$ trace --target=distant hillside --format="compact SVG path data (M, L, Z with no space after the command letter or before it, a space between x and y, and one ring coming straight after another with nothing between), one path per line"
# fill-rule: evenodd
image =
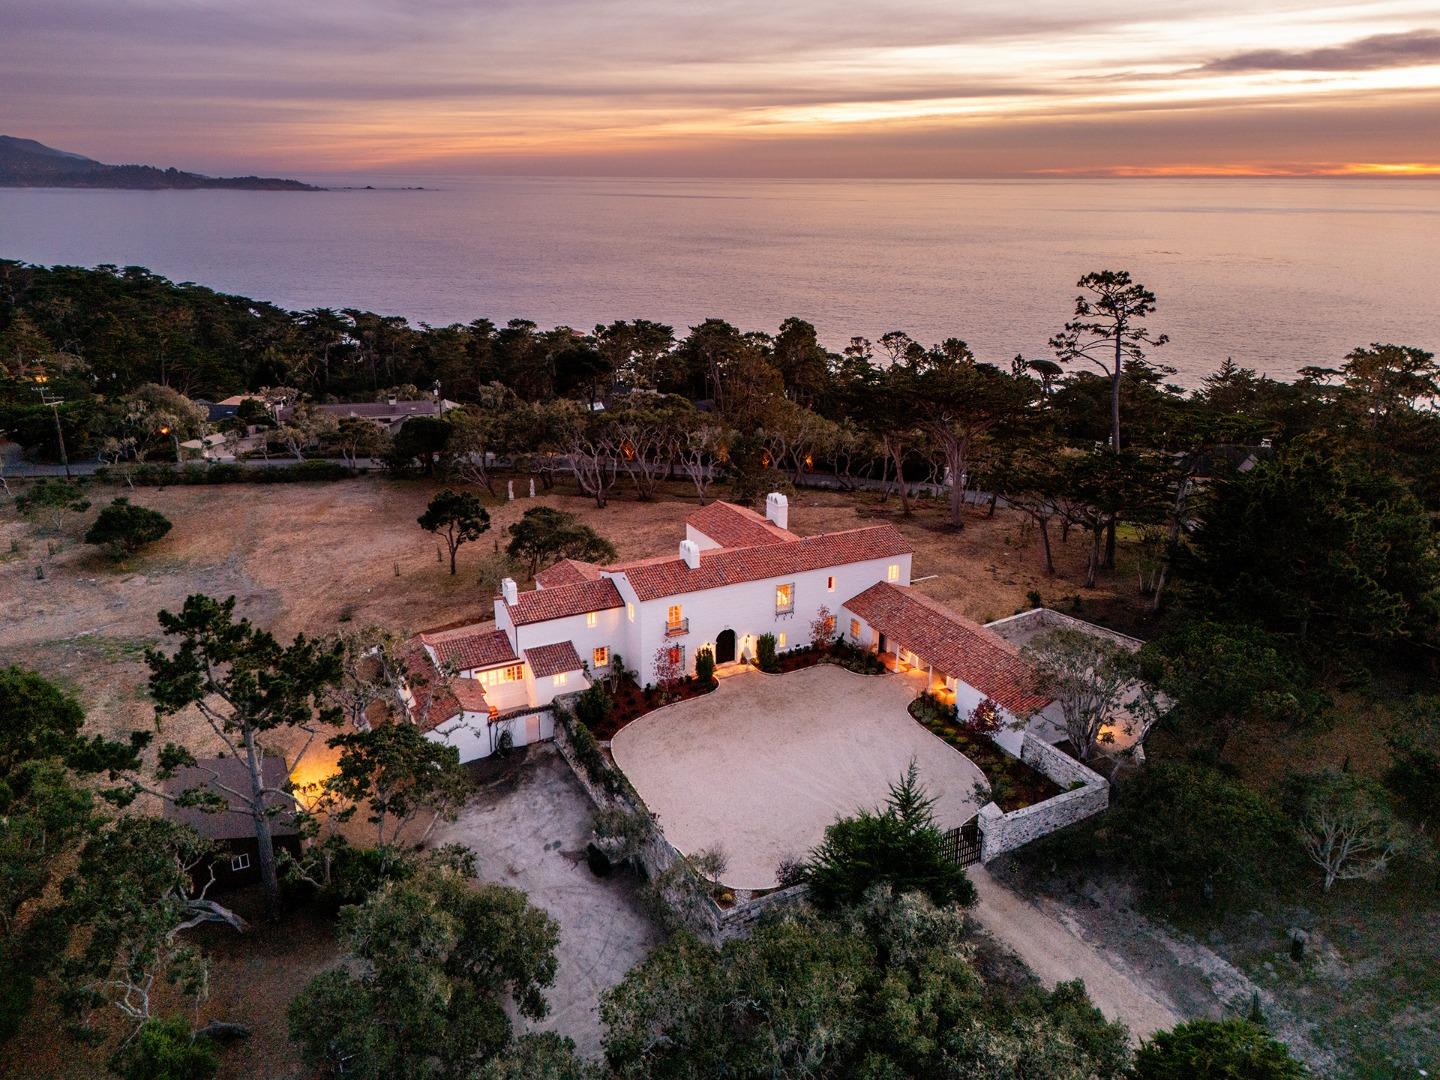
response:
M76 154L55 149L33 140L0 135L0 187L65 187L131 189L195 189L210 188L289 191L311 191L324 190L295 180L252 176L222 178L144 165L110 165Z

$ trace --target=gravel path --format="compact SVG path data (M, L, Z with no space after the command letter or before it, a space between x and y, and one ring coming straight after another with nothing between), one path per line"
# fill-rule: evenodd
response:
M1054 904L1025 898L994 879L980 864L967 870L980 896L973 914L979 923L1023 960L1046 985L1082 978L1092 1001L1108 1019L1126 1023L1136 1041L1184 1020L1167 996L1128 970L1120 958L1104 951L1081 937L1076 926Z
M614 758L659 820L667 839L684 853L720 846L729 858L723 881L733 888L757 889L775 886L777 864L787 856L803 856L837 817L883 804L889 787L915 759L925 788L936 799L935 816L944 827L958 826L977 811L974 788L984 775L973 763L914 721L906 711L916 687L899 676L860 676L833 665L821 665L778 677L750 671L723 678L716 692L646 715L618 732L611 747Z

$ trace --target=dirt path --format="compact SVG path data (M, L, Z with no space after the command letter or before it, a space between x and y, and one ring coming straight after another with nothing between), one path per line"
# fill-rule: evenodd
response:
M982 865L968 870L980 897L973 915L984 928L1015 952L1047 986L1077 978L1083 979L1090 998L1108 1019L1124 1022L1137 1040L1184 1019L1168 996L1143 981L1119 959L1083 939L1072 922L1052 903L1024 898L990 876Z

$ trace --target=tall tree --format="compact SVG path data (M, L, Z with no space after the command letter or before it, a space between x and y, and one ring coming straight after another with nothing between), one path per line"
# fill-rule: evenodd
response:
M1086 274L1076 284L1083 292L1076 298L1074 318L1049 343L1063 363L1082 359L1100 368L1111 382L1111 448L1118 454L1121 449L1121 388L1127 362L1144 364L1147 349L1163 346L1168 340L1167 335L1152 336L1143 320L1156 310L1156 295L1132 280L1128 271L1103 270Z
M290 645L281 645L274 636L234 616L235 597L221 601L199 594L188 597L178 615L164 610L157 616L164 633L179 643L171 653L148 648L149 690L159 719L194 708L224 747L224 753L242 765L248 784L232 788L214 774L209 782L221 795L202 785L180 794L180 801L206 809L224 809L227 797L251 816L258 845L258 865L270 913L279 912L280 895L271 824L277 800L288 801L289 794L266 783L262 760L270 753L285 762L287 776L293 772L317 735L343 720L339 710L328 699L328 692L341 678L341 652L338 644L323 645L299 634ZM161 750L162 779L181 766L197 765L193 752L172 742ZM293 744L297 735L305 736L297 753L287 758L280 747Z
M527 510L518 521L507 527L510 538L506 551L512 558L527 560L529 577L534 577L541 564L564 558L586 561L614 560L616 553L614 546L592 529L579 521L576 515L551 507L539 506Z
M490 528L490 518L479 497L469 492L458 492L447 489L436 494L430 501L424 513L417 518L418 524L425 530L441 537L448 544L450 575L457 573L457 554L459 546L477 539Z

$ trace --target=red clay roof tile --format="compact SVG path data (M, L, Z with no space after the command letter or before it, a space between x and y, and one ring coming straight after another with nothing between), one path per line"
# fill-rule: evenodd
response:
M539 678L552 676L557 674L582 670L582 664L572 642L565 641L525 649L525 655L535 677Z
M419 640L432 648L441 664L450 664L461 670L492 667L514 662L518 659L506 633L492 627L483 631L474 625L438 632L422 633Z
M516 603L507 606L511 619L518 626L596 611L621 607L624 603L616 587L609 579L578 582L570 585L532 590L520 594Z
M536 585L546 588L553 588L601 578L601 568L593 563L568 558L563 559L551 566L538 572L535 576Z
M843 607L945 675L960 680L989 697L1016 716L1026 717L1049 703L1050 699L1034 692L1035 678L1033 668L1010 643L991 631L911 588L880 581L844 603Z
M736 548L778 544L796 539L796 535L775 525L762 515L750 509L722 501L715 501L691 513L685 522L724 548Z
M642 560L606 568L612 573L624 573L642 601L723 587L729 585L785 576L816 569L908 554L912 549L893 525L881 525L824 534L755 547L714 549L701 552L699 568L690 569L680 557Z

